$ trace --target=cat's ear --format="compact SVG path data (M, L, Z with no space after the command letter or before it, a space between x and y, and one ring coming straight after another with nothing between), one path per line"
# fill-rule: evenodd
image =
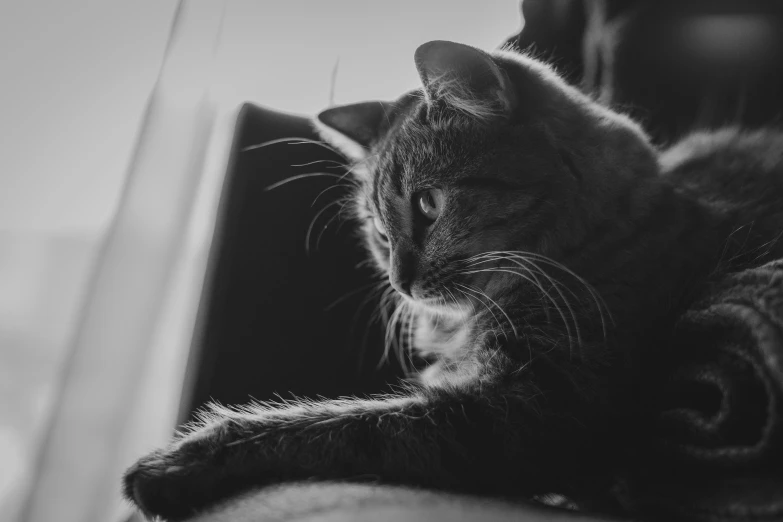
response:
M372 101L332 107L319 113L315 120L316 128L323 138L351 159L358 160L365 158L370 148L388 128L393 104L389 102L377 101Z
M467 45L446 41L431 41L417 48L414 58L428 102L439 100L456 109L482 120L511 116L516 106L516 98L511 81L488 53Z

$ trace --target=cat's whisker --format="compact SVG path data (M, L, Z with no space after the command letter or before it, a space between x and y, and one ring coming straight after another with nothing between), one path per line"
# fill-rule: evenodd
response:
M577 341L576 346L579 351L578 357L581 357L582 339L582 335L576 312L572 306L570 301L560 288L565 286L574 298L578 299L574 292L568 287L559 282L558 280L553 278L532 261L530 260L525 260L533 266L541 274L547 279L558 294L568 310L573 323ZM574 346L572 342L569 341L570 353L573 358L574 350Z
M562 264L546 256L532 252L520 251L489 251L476 255L472 256L464 261L472 261L474 265L485 261L489 258L496 258L507 259L515 257L518 258L534 258L545 262L569 274L587 287L591 286L585 280Z
M478 299L474 296L465 292L465 290L455 289L458 291L465 297L471 300L475 300L485 307L492 316L498 326L498 330L492 329L492 332L496 340L496 343L499 343L498 331L502 331L502 325L500 321L490 307L480 299ZM467 290L467 285L462 285L454 282L455 286L459 286Z
M413 332L414 328L415 312L412 307L409 307L409 312L408 312L406 328L407 330L407 338L408 342L405 348L404 354L412 365L412 368L415 369L413 362L410 357L413 350Z
M528 282L542 293L552 304L558 312L568 331L569 336L571 335L568 323L562 310L557 303L557 302L545 288L537 283L537 281L521 273L514 270L510 267L504 268L499 267L495 268L480 268L460 271L460 273L470 275L478 273L509 273L520 277Z
M315 145L326 149L341 156L343 155L327 142L296 136L298 137L284 137L271 140L257 144L244 147L240 152L246 152L267 147L273 145L279 144L298 145L303 145L307 144L311 145Z
M310 253L311 235L316 222L321 215L330 208L336 205L344 205L347 201L344 199L339 199L329 203L319 210L315 215L311 221L306 234L305 241L305 245L306 253L309 257Z
M383 361L388 361L388 354L392 351L398 356L402 353L400 349L400 340L398 337L400 330L403 326L402 321L403 316L407 308L407 303L403 300L399 300L387 323L385 339L384 356ZM404 359L401 356L399 361L402 367L403 371L407 371Z
M507 251L508 254L516 254L529 258L531 257L541 261L568 274L585 287L591 295L599 309L599 313L605 311L611 321L614 322L611 311L598 291L588 282L582 277L564 265L544 255L531 252L519 251Z
M337 188L350 189L352 186L340 183L336 183L338 184L331 185L323 190L316 196L311 204L311 208L314 207L317 202L321 196L330 190Z
M390 285L381 292L381 295L378 301L378 305L371 316L370 323L380 320L385 329L388 327L389 317L390 302L393 297L394 290ZM385 349L380 359L376 368L377 369L387 361L387 349ZM368 324L363 340L365 340L369 334L370 324Z
M542 296L540 299L541 304L538 306L534 306L527 304L525 305L525 309L529 311L539 311L543 312L547 322L551 323L550 307L546 305L546 299ZM535 330L543 333L541 328L531 325L523 314L520 318L526 324L526 330ZM540 336L536 335L534 338L552 342L552 337L545 335ZM530 344L531 335L525 333L525 337L529 350L533 350ZM542 287L538 287L542 294L546 294ZM531 274L535 279L535 275L531 272ZM538 279L536 277L536 283L539 283Z
M459 285L467 290L471 290L480 296L487 299L503 313L508 321L509 317L503 309L484 292L469 285ZM533 356L533 351L527 336L525 336L527 347L528 345L529 356L532 361ZM511 324L515 337L515 342L519 342L520 337L513 323ZM490 358L487 364L491 362L497 354L497 350ZM495 334L496 342L498 341L497 333ZM502 334L502 328L498 322L498 324Z
M462 272L466 274L487 273L507 273L515 275L524 279L540 291L545 294L560 316L563 322L569 342L570 349L573 350L573 334L568 320L562 309L555 299L542 287L536 285L535 280L517 271L507 268L488 268L484 269L475 269Z
M363 166L363 162L359 162L345 167L345 173L341 177L341 179L344 179L350 175L353 174L356 169ZM350 183L358 188L361 188L361 183L352 179Z
M302 167L314 165L319 164L326 164L325 168L329 168L330 165L333 168L338 168L342 169L346 168L346 164L333 160L324 159L315 160L310 162L298 164L291 164L291 167Z
M757 248L757 250L764 250L753 259L754 263L759 260L763 257L769 254L772 250L777 244L783 236L783 231L781 231L776 237L764 243Z
M514 335L514 339L516 340L519 338L518 333L516 327L514 323L509 316L501 306L484 292L469 286L458 283L454 283L465 289L467 289L477 293L485 298L497 308L504 316L508 322L511 329Z
M399 307L400 311L397 321L398 327L393 330L393 332L395 343L395 354L401 366L402 370L406 375L410 373L410 370L407 364L405 356L406 350L405 339L408 315L410 312L408 303L404 300L402 300Z
M311 173L307 173L291 176L280 181L272 184L265 187L264 190L268 192L293 181L317 177L327 177L334 178L342 182L345 180L344 176L333 173L319 172L313 172Z
M603 299L595 289L581 277L559 264L553 264L548 258L539 259L539 261L564 270L587 290L596 306L599 318L601 322L602 334L605 341L608 334L606 319L607 315L614 325L614 319L608 307ZM523 256L521 259L536 267L542 273L546 275L546 271L537 266L536 262ZM579 299L573 291L566 285L562 285L579 301Z
M465 308L463 305L459 303L457 299L453 294L448 288L444 286L443 289L444 290L448 293L456 308L461 311ZM463 296L466 297L468 296Z
M361 302L354 313L352 318L348 336L352 338L353 334L356 329L357 323L360 316L365 307L376 298L380 301L386 292L385 287L391 288L387 280L382 280L375 283L370 284L374 286ZM361 369L364 361L364 357L367 346L367 342L372 325L381 318L377 306L371 313L362 335L356 368Z
M374 281L374 282L363 285L344 294L328 305L324 309L325 312L327 312L334 308L337 305L355 295L369 288L382 286L387 281Z
M474 293L479 293L479 291L469 286L458 283L454 283L455 286L460 287L461 290L457 289L462 293L463 296L467 297L472 300L477 300L480 304L485 307L492 316L499 329L502 330L502 324L498 318L489 306L484 301L479 299L475 299ZM472 293L470 294L466 294L466 290Z
M745 249L753 231L753 228L755 224L755 221L751 221L747 228L748 229L742 244L737 251L738 252L727 261L730 264L735 260L740 257Z
M322 228L317 237L315 247L316 251L319 250L320 243L321 239L328 228L336 219L338 220L342 218L342 213L345 207L348 202L347 198L342 198L342 204L339 211L332 216L325 224ZM339 230L339 225L337 229Z
M499 256L495 259L503 259L511 262L523 269L529 274L535 278L539 289L544 290L540 282L532 271L526 266L521 263L526 262L531 264L536 269L538 273L545 277L559 295L568 310L575 328L577 340L577 344L580 348L582 344L581 331L574 310L570 302L561 289L562 284L553 278L539 267L532 261L519 256L515 256L507 257ZM573 297L578 299L575 293L566 287Z
M471 266L477 266L489 262L494 262L507 259L503 257L495 255L491 252L488 252L482 255L483 259L471 263ZM535 284L539 289L543 289L543 286L541 282L538 278L536 272L518 262L512 261L529 274L535 280ZM551 323L551 316L548 307L544 306L543 308L547 321ZM551 278L549 283L552 283Z
M388 310L391 304L395 304L394 300L396 296L396 291L386 279L386 282L388 285L387 289L383 293L380 304L383 307Z
M593 286L589 284L586 280L562 264L546 256L532 252L520 251L492 251L485 254L494 254L508 260L515 259L522 262L528 263L536 268L540 274L546 277L554 284L556 281L561 286L565 287L577 300L579 299L573 291L567 286L558 281L551 278L547 272L538 267L535 261L539 261L564 272L572 277L588 291L593 301L595 302L601 323L604 340L608 336L607 331L606 316L614 325L614 319L608 307L603 299Z
M540 281L536 275L541 275L547 279L553 288L558 287L564 287L576 300L579 297L570 288L551 276L543 270L533 261L522 256L516 255L502 255L498 254L489 258L488 260L495 261L503 260L512 262L519 267L524 270L540 284Z
M359 262L354 265L354 268L357 270L369 267L374 266L374 262L373 259L368 257L359 261Z
M390 314L388 308L381 308L381 316L385 326L384 337L384 349L376 369L380 369L382 365L388 362L389 358L388 357L391 345L389 333L389 330L392 326L392 321L394 320L397 309L396 305Z

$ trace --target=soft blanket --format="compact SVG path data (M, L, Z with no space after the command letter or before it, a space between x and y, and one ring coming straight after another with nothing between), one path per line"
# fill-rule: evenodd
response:
M634 511L700 521L757 520L783 520L783 259L759 267L730 275L710 287L680 320L676 328L677 352L669 367L644 469L636 470L627 484L626 499Z

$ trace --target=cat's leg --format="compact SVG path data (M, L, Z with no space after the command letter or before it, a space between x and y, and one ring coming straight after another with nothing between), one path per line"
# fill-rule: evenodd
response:
M308 479L378 479L384 482L478 492L519 494L546 486L547 480L563 471L557 462L570 462L576 442L583 439L584 426L567 415L550 416L534 407L533 400L500 393L479 395L429 391L426 395L399 396L376 400L351 400L304 403L283 408L259 408L243 413L218 410L210 421L165 449L151 454L135 464L125 475L125 492L146 514L176 521L249 488L286 481Z

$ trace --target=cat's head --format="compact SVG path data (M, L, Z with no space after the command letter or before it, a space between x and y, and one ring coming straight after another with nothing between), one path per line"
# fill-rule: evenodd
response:
M656 157L643 131L633 122L596 104L560 79L548 66L525 56L501 51L489 53L458 43L435 41L419 46L414 58L423 86L392 102L368 102L330 108L317 116L316 125L323 137L354 161L353 173L360 187L355 201L366 239L377 265L387 273L394 288L406 298L431 309L453 309L453 303L478 307L477 295L498 298L524 279L510 272L484 270L496 264L491 253L525 251L554 258L588 240L592 230L611 217L612 202L628 191L638 177L651 175L656 169Z

